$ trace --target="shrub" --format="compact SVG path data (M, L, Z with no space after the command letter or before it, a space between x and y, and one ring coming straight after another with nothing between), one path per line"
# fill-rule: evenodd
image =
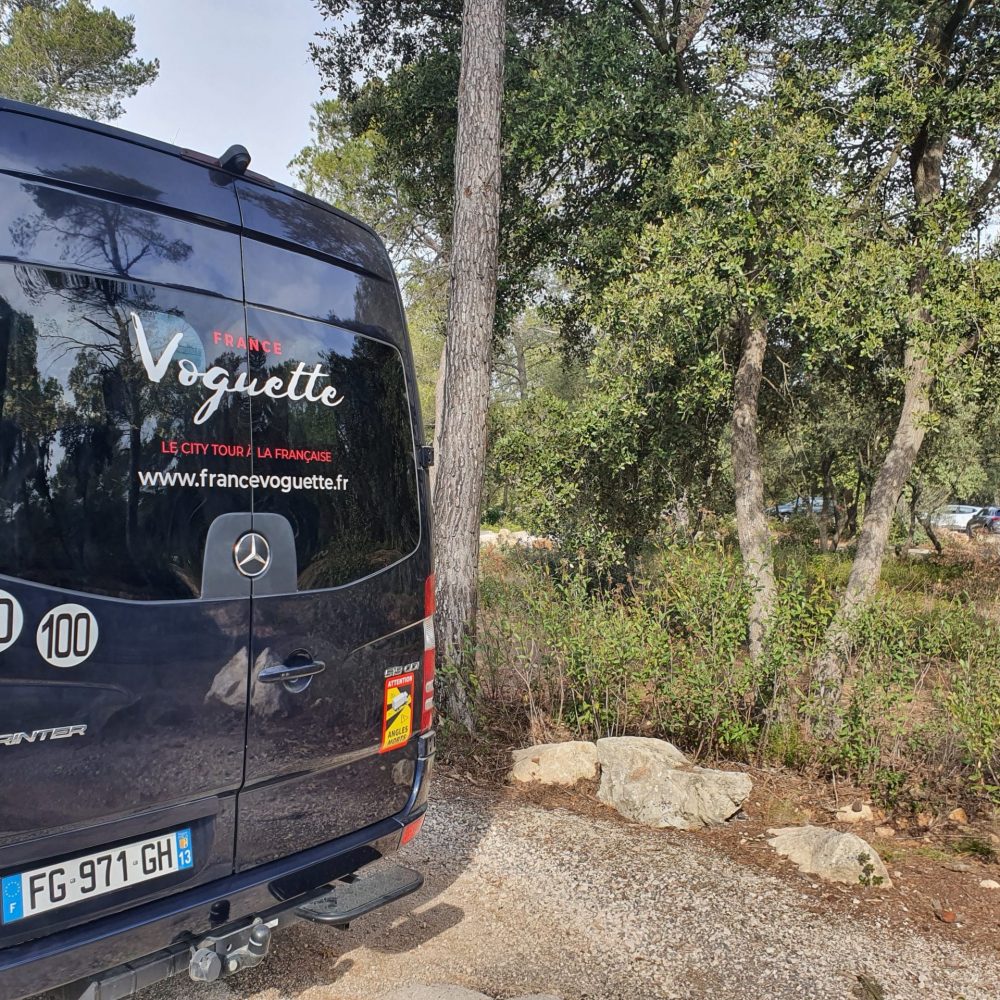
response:
M586 738L629 733L665 737L693 755L768 760L799 768L823 768L871 784L880 801L897 807L938 792L953 794L956 777L968 793L1000 797L1000 671L1000 628L984 621L959 593L949 599L939 596L941 576L925 569L892 571L897 587L885 587L856 625L856 661L842 731L832 743L811 739L810 667L836 606L836 591L845 578L846 558L792 545L778 551L779 594L765 658L755 664L744 654L748 596L738 556L723 542L697 544L662 546L648 553L635 575L618 584L599 576L582 560L555 562L533 553L488 553L484 558L474 700L483 725L514 741L569 735Z

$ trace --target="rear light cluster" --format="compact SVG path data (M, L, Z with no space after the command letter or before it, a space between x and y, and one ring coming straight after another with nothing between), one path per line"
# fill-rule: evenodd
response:
M425 581L425 615L423 623L424 639L422 682L423 686L420 731L426 731L433 727L434 705L434 691L436 644L434 624L435 602L435 577L432 573Z

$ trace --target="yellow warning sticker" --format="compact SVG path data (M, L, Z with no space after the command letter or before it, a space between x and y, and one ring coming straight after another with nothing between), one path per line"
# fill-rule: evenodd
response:
M410 673L385 679L383 726L380 752L386 752L404 745L409 741L412 731L415 674Z

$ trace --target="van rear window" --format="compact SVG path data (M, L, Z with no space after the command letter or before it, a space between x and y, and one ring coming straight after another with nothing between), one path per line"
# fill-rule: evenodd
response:
M257 511L281 514L292 524L300 590L338 586L369 575L412 553L420 537L413 435L402 360L394 346L323 323L303 320L213 296L20 265L0 265L0 574L72 590L147 601L200 597L204 542L210 523L223 513Z

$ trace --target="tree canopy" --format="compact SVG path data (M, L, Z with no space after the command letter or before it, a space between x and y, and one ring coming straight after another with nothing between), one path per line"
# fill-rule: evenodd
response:
M136 57L134 17L120 17L108 8L94 9L88 0L1 0L0 5L0 94L19 100L106 120L118 118L123 112L122 100L135 94L143 86L155 80L159 67L158 60L143 60Z
M891 533L914 525L930 499L1000 501L1000 481L983 438L990 426L1000 360L1000 14L995 3L916 0L650 3L640 0L511 4L507 38L500 287L491 461L493 514L557 536L605 565L627 569L665 516L708 510L734 513L753 593L770 574L765 505L792 495L822 495L821 544L858 543L852 573L830 634L827 687L839 688L852 620L871 596ZM389 216L422 219L436 234L449 231L459 4L323 0L333 24L314 51L351 136L378 136L374 174L395 185ZM565 378L517 379L529 392L506 389L521 358L511 333L529 313L559 334ZM762 643L771 599L758 608Z

